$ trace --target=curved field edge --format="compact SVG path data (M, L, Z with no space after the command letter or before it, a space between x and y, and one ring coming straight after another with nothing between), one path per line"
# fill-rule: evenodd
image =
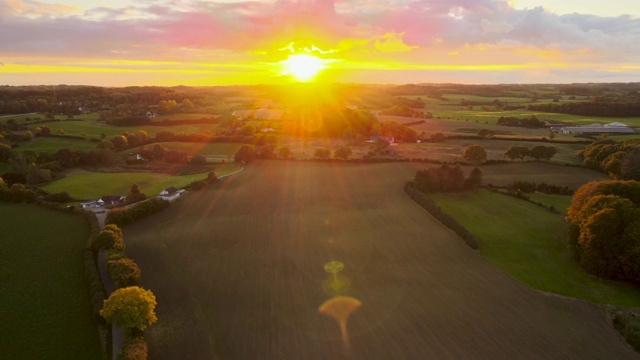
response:
M631 285L598 278L585 272L572 260L566 237L568 226L561 217L531 203L485 190L458 194L429 194L430 198L436 202L444 211L452 216L467 228L478 240L480 253L490 262L523 283L535 289L596 302L632 308L640 307L640 289Z
M84 274L82 255L89 233L86 220L81 217L45 209L36 206L0 203L0 228L2 239L0 243L0 274L1 278L0 305L0 340L1 358L10 359L101 359L97 328L92 315L89 291Z
M149 355L155 359L173 359L188 351L192 358L336 359L495 358L547 359L582 358L633 358L637 356L607 322L604 310L591 302L545 295L525 287L490 264L405 195L402 186L415 175L415 168L406 164L351 164L262 161L250 164L240 175L224 179L213 188L187 195L166 211L125 228L128 252L142 268L145 287L152 289L158 298L158 322L148 331ZM318 312L318 307L333 295L325 285L328 275L322 267L333 259L346 264L341 274L348 286L339 293L359 299L363 306L349 318L348 331L351 346L347 357L337 322Z
M87 199L96 198L105 195L126 195L133 184L138 184L142 192L151 197L156 195L165 188L172 186L178 188L184 187L194 181L206 179L208 172L186 175L170 175L158 173L131 172L127 173L82 172L68 176L45 185L40 188L53 193L66 191L73 197L77 199ZM218 176L222 176L238 170L239 166L235 164L217 165L212 171Z

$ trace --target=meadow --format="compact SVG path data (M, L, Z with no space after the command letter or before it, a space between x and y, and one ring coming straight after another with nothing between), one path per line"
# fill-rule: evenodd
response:
M467 228L478 239L480 254L490 262L524 284L536 289L566 296L585 299L600 303L632 308L640 307L640 292L637 287L627 284L600 279L585 272L572 260L570 250L567 245L567 236L568 226L561 217L541 207L519 199L484 190L479 192L456 194L433 194L429 196L441 207Z
M171 175L159 173L143 172L125 172L117 173L95 172L76 171L70 175L42 186L42 189L54 193L66 191L73 197L77 199L91 199L98 198L104 195L126 195L134 184L138 184L142 192L151 197L156 195L165 188L172 186L178 188L182 188L194 181L201 180L207 177L208 172L185 175ZM238 165L231 163L216 165L212 171L218 176L222 176L240 169Z
M530 98L509 96L505 97L491 97L463 94L446 94L442 94L448 101L429 98L423 95L403 96L412 99L420 98L425 102L425 106L422 110L431 112L435 119L444 120L453 120L494 125L500 116L522 118L534 116L540 120L558 123L566 123L576 125L587 125L597 123L604 124L612 122L622 122L630 126L640 126L640 118L636 117L627 118L599 117L540 112L525 109L511 110L500 110L489 104L496 99L505 105L526 106L530 104L534 104ZM462 100L480 103L486 103L486 105L461 106ZM571 100L564 96L559 102L574 102L583 100ZM548 103L552 100L539 100L534 103Z
M109 125L103 122L95 121L62 121L40 124L51 127L51 134L57 134L61 129L65 135L84 136L91 138L100 139L103 133L108 138L127 132L133 132L139 130L143 130L147 132L150 137L154 136L161 131L170 131L177 134L182 133L199 133L206 132L213 133L219 128L219 124L189 125L176 125L172 126L152 125L126 127L122 126L115 126Z
M19 143L15 150L18 151L25 151L27 150L32 151L38 154L42 152L52 154L61 149L77 150L81 150L85 151L95 149L98 144L87 139L75 139L51 137L36 137L29 141Z
M607 322L603 309L591 302L548 295L524 286L495 267L406 196L401 187L414 176L416 166L406 163L362 164L262 161L250 164L242 173L225 179L212 188L187 196L164 212L124 228L127 251L142 268L144 285L157 295L159 321L146 333L152 359L173 359L187 352L194 358L328 359L333 358L367 359L376 358L413 359L422 358L604 358L629 359L638 357ZM336 321L317 310L327 299L346 299L339 296L349 296L351 304L359 300L362 306L346 320L350 347L346 346ZM341 261L345 268L336 275L325 272L330 261Z
M186 152L190 158L197 155L229 155L232 162L233 161L233 157L238 150L242 145L238 143L198 143L176 142L163 142L161 143L152 143L144 146L151 149L155 144L159 144L172 150L176 150ZM141 147L129 149L128 152L137 152Z
M100 350L97 328L93 318L88 287L84 275L82 252L89 235L88 226L83 218L34 206L0 203L0 231L2 238L0 245L0 285L0 356L4 359L100 359Z

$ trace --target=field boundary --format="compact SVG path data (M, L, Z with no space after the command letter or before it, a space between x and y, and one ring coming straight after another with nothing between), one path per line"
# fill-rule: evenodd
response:
M423 193L415 188L412 182L409 182L403 187L408 196L417 204L423 208L432 215L435 219L448 228L455 232L458 236L462 238L468 246L475 250L478 250L478 242L474 235L470 232L454 218L445 212Z

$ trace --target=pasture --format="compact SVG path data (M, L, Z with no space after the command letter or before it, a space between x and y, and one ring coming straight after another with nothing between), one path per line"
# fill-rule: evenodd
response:
M548 194L536 192L535 193L527 194L532 202L538 202L546 206L553 206L556 211L563 215L566 215L568 209L571 204L572 196L568 195Z
M512 116L522 118L531 116L535 116L540 120L554 122L559 122L577 125L587 125L597 123L604 124L617 121L622 122L630 126L640 126L640 118L636 117L630 118L598 117L553 113L539 112L525 109L513 110L500 110L489 104L496 99L506 105L515 105L526 106L530 104L544 103L552 102L549 100L539 100L533 103L530 98L518 97L486 97L466 94L462 95L456 94L444 94L444 98L449 100L445 101L429 98L425 96L404 96L413 99L420 97L425 103L424 111L431 112L435 119L454 120L491 124L495 124L498 118L502 116ZM478 103L486 103L486 105L475 105L470 107L461 105L462 100L470 101ZM566 97L562 97L561 102L575 102L584 100L570 100Z
M575 298L587 299L595 302L633 308L640 307L640 289L627 284L600 279L590 275L581 269L572 259L567 243L568 226L562 218L534 204L515 198L484 190L479 192L456 194L433 194L429 196L446 212L455 218L469 230L478 240L480 253L490 262L523 283L533 288Z
M604 310L591 302L546 295L528 288L494 267L407 197L401 187L416 174L414 165L405 163L355 164L261 161L250 164L241 174L224 179L215 187L188 196L165 211L124 229L128 253L140 266L144 275L144 286L153 290L158 299L158 321L146 334L152 359L199 358L260 359L345 359L510 358L533 359L598 358L632 359L637 357L606 320ZM347 320L344 338L336 321L318 310L327 299L343 299L350 295L352 304L362 304ZM326 272L337 268L329 262L340 261L345 267L339 274Z
M231 161L233 161L233 157L238 150L242 145L238 143L204 143L182 142L164 142L160 143L152 143L144 146L151 149L155 144L159 144L172 150L184 151L191 157L198 155L229 155ZM127 150L129 152L135 152L139 151L141 147L138 147Z
M54 181L41 187L43 189L52 193L66 191L73 197L77 199L89 199L98 198L104 195L126 195L134 184L138 184L142 193L145 193L148 197L154 196L164 189L171 186L178 188L182 188L194 181L201 180L207 177L208 172L185 175L170 175L158 173L138 172L115 173L91 172L78 171L59 180ZM239 169L239 166L235 164L222 164L217 166L212 170L217 176L221 176L230 173Z
M209 132L213 134L220 126L217 124L188 125L163 126L164 125L152 125L125 127L123 126L114 126L98 121L86 120L88 121L62 121L40 124L37 125L45 125L51 127L51 134L57 134L59 130L63 130L65 135L83 136L83 134L90 138L100 139L102 133L108 138L127 132L133 132L139 130L145 130L151 138L161 131L170 131L176 133L196 133ZM201 114L199 118L203 117Z
M89 291L84 275L82 252L89 235L88 226L82 217L56 212L33 206L0 203L0 231L2 238L0 242L0 325L0 356L4 359L100 359L100 354L97 328L92 315Z
M71 150L83 150L83 151L95 149L98 143L88 140L51 137L34 137L31 141L21 142L14 149L19 152L27 150L33 151L37 154L41 153L41 152L53 154L59 150L65 148Z

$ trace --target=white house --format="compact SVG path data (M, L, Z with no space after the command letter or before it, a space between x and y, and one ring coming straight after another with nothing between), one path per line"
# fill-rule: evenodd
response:
M634 133L634 129L630 127L625 124L618 122L614 122L604 125L598 124L594 124L582 126L566 126L559 129L559 132L563 134L604 134L606 133L611 134Z
M176 188L172 186L165 189L160 192L157 196L158 198L169 201L174 201L186 190L182 189L176 189Z
M126 200L126 196L114 195L105 195L99 199L93 200L86 202L80 204L81 208L99 208L105 206L120 205Z

